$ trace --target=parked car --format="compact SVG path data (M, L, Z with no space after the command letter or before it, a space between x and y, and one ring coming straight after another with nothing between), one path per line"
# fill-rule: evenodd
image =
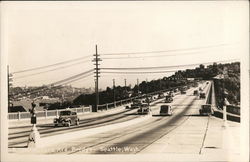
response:
M201 109L199 109L200 116L201 115L213 115L214 113L214 112L211 107L211 105L207 104L203 105L202 105Z
M173 113L171 105L162 105L160 108L160 115L172 115Z
M78 125L80 124L80 120L77 115L77 113L71 110L64 110L66 111L62 111L61 110L60 115L59 117L54 119L54 125L55 127L60 125L65 126L71 127L69 126L74 125Z
M141 115L145 114L149 114L151 110L150 109L148 104L142 104L138 110L137 109L137 113Z

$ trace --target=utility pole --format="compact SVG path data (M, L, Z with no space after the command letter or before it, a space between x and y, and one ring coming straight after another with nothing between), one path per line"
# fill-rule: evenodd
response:
M113 98L114 104L116 100L115 99L115 79L113 79Z
M126 78L125 80L124 78L125 88L126 93L127 91Z
M96 104L94 108L92 110L93 112L97 112L97 110L99 103L99 92L98 83L99 79L98 78L100 77L99 73L100 75L99 69L100 71L99 64L100 66L99 61L103 61L99 58L100 54L99 56L97 49L97 45L95 46L96 48L96 53L92 56L94 56L94 59L92 61L94 62L95 68L95 77L94 75L95 79L95 83L96 81L95 86L96 102Z
M12 80L13 82L12 76L13 75L9 73L9 64L7 67L7 75L8 89L7 88L8 92L8 112L10 112L11 103L10 102L10 88L12 85Z
M139 97L139 79L137 77L137 86L138 88L137 91Z
M10 94L9 96L10 92L9 94L10 85L9 72L9 65L7 65L7 72L8 86L8 114L10 111Z

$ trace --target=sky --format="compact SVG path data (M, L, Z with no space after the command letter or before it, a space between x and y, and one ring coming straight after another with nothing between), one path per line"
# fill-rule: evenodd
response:
M138 78L140 82L147 79L148 81L161 78L174 73L134 74L104 74L102 68L146 67L169 66L191 64L196 64L234 59L239 60L246 59L248 54L248 1L226 1L222 2L214 1L195 1L179 2L161 1L155 2L151 1L141 2L76 2L64 1L62 2L3 2L2 7L3 28L4 34L3 38L5 51L4 56L8 58L10 73L58 63L95 54L95 45L97 45L99 54L102 61L100 62L101 74L99 85L100 88L104 89L108 86L112 86L114 78L117 85L124 85L124 79L133 86ZM39 70L13 74L13 86L36 86L52 83L89 70L94 68L92 60L94 55L83 60L85 62L66 68L59 68L65 65L57 66L57 70L36 75L30 75L44 70ZM72 83L74 87L94 87L94 78L93 75ZM127 55L122 54L112 55L104 55L111 53L132 53ZM146 53L152 51L168 51L177 50L170 52ZM165 70L177 70L186 68L180 67ZM154 69L147 71L158 71ZM191 69L196 66L190 66Z

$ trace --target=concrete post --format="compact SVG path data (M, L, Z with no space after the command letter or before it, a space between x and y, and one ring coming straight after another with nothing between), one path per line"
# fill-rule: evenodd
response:
M106 110L108 110L108 104L106 104Z
M58 110L56 108L56 116L59 116Z
M226 98L224 99L223 112L223 126L225 129L228 125L227 124L227 108L228 102Z
M84 106L82 106L82 113L84 113Z
M22 119L21 118L21 114L18 110L18 120Z
M47 110L45 108L45 118L47 118Z
M114 102L114 109L116 106L116 102Z

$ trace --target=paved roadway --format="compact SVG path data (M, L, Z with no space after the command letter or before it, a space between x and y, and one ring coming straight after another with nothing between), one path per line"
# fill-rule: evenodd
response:
M47 124L39 124L38 123L37 128L40 134L41 138L50 136L58 134L61 134L69 132L81 130L94 128L112 124L119 123L137 118L139 116L135 114L137 110L132 110L124 109L125 106L120 107L122 108L117 108L106 113L95 114L91 114L80 116L80 125L78 126L71 126L70 128L66 127L54 127L53 123ZM8 139L8 144L9 148L22 148L27 146L27 140L31 130L31 126L18 126L16 127L11 127L9 128ZM159 99L150 104L153 106L160 102L161 102L165 99Z
M152 112L151 117L146 120L135 125L123 128L122 130L118 128L113 130L91 136L73 140L51 146L46 149L36 150L41 153L50 154L125 154L162 153L170 152L191 153L201 153L201 149L204 144L204 135L208 126L209 118L208 116L200 117L198 111L202 104L205 104L205 100L193 95L193 90L199 88L190 88L187 92L187 94L175 95L174 100L171 104L174 111L173 116L159 116L159 110L160 106L165 103L162 101L151 105ZM91 127L102 126L99 124L110 124L110 120L114 122L130 120L138 117L134 110L131 111L125 110L119 113L98 119L90 119L89 123L85 123L86 121L82 120L81 128L69 128L73 130L82 129ZM40 131L43 137L48 132L58 133L58 131L62 130L62 132L67 131L68 128L53 128L49 127L48 129L44 129ZM191 130L189 129L195 129L198 123L198 127L197 134L188 134ZM207 94L208 91L209 84L204 83L202 86ZM182 149L178 148L180 145ZM180 143L184 144L181 146ZM195 136L195 138L191 137Z

